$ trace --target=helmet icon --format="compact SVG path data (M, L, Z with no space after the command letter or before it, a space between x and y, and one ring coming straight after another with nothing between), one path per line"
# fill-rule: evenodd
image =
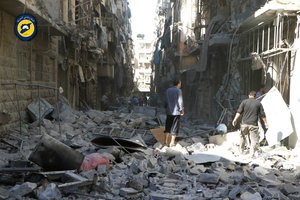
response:
M21 29L20 33L24 33L30 29L30 25L33 23L29 23L27 24L23 24L21 25Z
M37 32L37 25L36 20L32 15L28 14L22 14L17 17L15 23L15 33L17 37L23 41L28 41L34 38Z

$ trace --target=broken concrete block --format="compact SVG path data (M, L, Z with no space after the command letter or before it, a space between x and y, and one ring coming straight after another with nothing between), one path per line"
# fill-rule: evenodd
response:
M186 155L188 155L188 151L183 147L179 144L177 143L175 146L167 148L165 154L167 156L175 156L179 154Z
M95 176L99 176L98 175L97 171L93 169L94 170L84 171L80 172L80 175L83 177L88 179L89 180L93 180Z
M186 148L188 151L189 152L196 154L196 153L200 153L204 151L205 151L206 148L205 147L201 142L197 142L199 143L196 143L186 147Z
M218 173L220 176L220 181L226 184L234 184L234 180L231 176L230 173L223 171Z
M195 168L191 168L190 170L189 168L189 173L192 175L197 175L201 172L199 170Z
M146 125L149 125L153 127L158 126L158 123L156 121L152 120L146 120Z
M241 187L238 185L237 185L229 192L228 197L231 199L237 199L237 195L240 194L241 190Z
M256 176L254 172L249 170L249 169L245 170L244 171L244 178L245 178L249 181L255 181L257 177Z
M80 153L74 150L68 146L59 141L52 137L46 134L45 133L41 139L41 142L37 145L35 149L30 155L28 159L33 162L47 170L51 171L68 170L79 169L82 163L84 156Z
M151 200L169 200L176 199L176 196L174 195L166 194L162 194L155 192L151 192L150 197L151 195Z
M224 169L226 169L231 171L235 171L237 164L235 162L227 160L228 159L223 159L219 160L223 163Z
M139 178L135 177L136 178L133 178L126 183L126 187L135 189L136 190L140 192L142 191L144 187L143 180Z
M218 191L220 199L221 197L222 199L223 200L229 200L228 196L229 192L229 187L227 186L223 186L225 187L219 187L215 189Z
M297 187L289 183L285 183L287 184L283 184L280 190L281 190L282 193L286 195L295 194L300 192L299 189L299 187Z
M270 174L267 174L263 177L259 179L261 179L260 184L265 187L275 187L281 185L281 181L278 180L277 176L272 173L268 173Z
M185 156L187 159L192 161L198 164L204 163L213 162L219 161L221 157L219 156L209 154L205 153L196 153L198 154L187 155Z
M153 157L149 157L147 160L148 162L148 166L147 164L148 168L153 168L157 167L158 163L157 164L157 159Z
M139 167L139 162L136 160L132 162L130 166L130 169L133 174L137 174L141 172L140 165Z
M30 193L35 189L37 188L37 184L36 183L26 182L20 185L16 185L12 188L9 191L9 197L22 197Z
M289 197L288 198L291 200L299 200L300 198L300 194L291 194L287 196Z
M261 193L255 192L257 193L251 193L247 191L245 192L243 192L240 197L242 200L262 200L262 198L260 194Z
M152 118L155 118L156 114L156 112L157 112L155 107L145 106L141 107L143 106L134 106L133 108L133 112L138 113L145 114L143 115L148 116Z
M213 199L213 195L214 193L210 190L203 190L202 192L206 200L207 199Z
M9 191L5 189L0 187L0 199L2 200L10 198L9 197Z
M40 121L52 112L53 112L54 108L51 104L48 103L45 99L41 98L35 100L27 106L28 112L29 110L29 115L30 115L33 121Z
M253 171L256 175L257 176L262 177L269 173L269 172L270 171L265 168L260 166L256 167L253 169Z
M97 171L98 175L106 175L107 171L107 166L105 165L98 165L97 167Z
M77 115L73 112L71 108L70 108L68 109L67 109L60 113L59 118L62 121L66 123L66 122L72 124L76 123L77 117ZM58 121L58 118L57 119Z
M52 183L48 184L45 190L37 193L39 194L37 195L39 199L44 200L50 200L57 199L61 199L62 197L61 193L56 184Z
M121 188L119 192L119 195L123 197L128 198L131 196L136 194L139 193L138 191L132 188Z
M217 184L219 181L220 176L218 174L204 173L200 173L199 176L199 182L204 183L208 183Z
M48 130L52 130L54 128L54 124L49 120L48 119L44 119L42 120L44 127Z
M49 135L55 138L59 138L61 136L60 133L54 130L51 130L47 133L49 133Z
M173 160L177 165L181 163L181 161L185 161L185 157L181 154L179 154L174 157L176 158L173 158Z

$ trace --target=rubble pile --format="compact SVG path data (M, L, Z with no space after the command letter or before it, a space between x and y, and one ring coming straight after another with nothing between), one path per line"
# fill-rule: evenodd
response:
M298 155L284 147L264 147L254 160L238 154L234 144L218 145L209 142L210 128L199 129L200 125L183 124L181 137L175 147L162 146L150 132L151 128L159 127L162 123L158 114L150 107L140 107L135 109L136 112L122 113L115 111L102 111L90 110L85 112L74 110L64 104L57 112L47 119L43 118L28 125L23 124L20 130L16 130L0 140L0 199L144 199L154 200L167 199L241 199L245 200L262 199L300 199L299 184Z

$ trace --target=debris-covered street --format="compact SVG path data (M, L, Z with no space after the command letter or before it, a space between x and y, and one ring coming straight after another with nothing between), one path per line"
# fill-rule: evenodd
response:
M70 0L0 0L0 200L186 200L300 200L300 26L300 0Z
M279 146L271 148L262 146L261 150L255 159L239 154L238 149L238 141L232 139L238 132L220 133L213 127L200 126L188 120L184 120L181 134L175 147L162 146L155 137L154 130L159 127L164 115L160 113L160 109L153 107L135 107L131 113L115 111L99 111L95 110L77 111L65 104L60 104L60 114L55 110L46 118L42 119L41 124L36 122L22 127L13 131L5 137L1 138L0 199L7 199L150 199L267 199L299 199L300 159L296 150L289 150L284 147Z

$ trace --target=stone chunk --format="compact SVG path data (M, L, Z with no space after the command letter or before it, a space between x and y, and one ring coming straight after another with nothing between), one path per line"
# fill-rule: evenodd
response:
M189 155L185 155L186 159L193 161L198 164L206 163L210 162L214 162L219 161L221 157L220 156L212 155L205 153L196 153L198 154Z
M171 200L176 198L176 197L175 195L163 194L158 193L154 192L152 192L151 195L151 200Z
M236 199L238 194L241 192L241 187L237 185L237 186L234 187L229 193L229 195L228 195L230 199Z
M300 194L290 194L292 195L288 195L288 198L292 200L299 200L300 198Z
M0 188L0 199L7 199L9 196L9 191L3 188Z
M23 183L24 184L14 186L11 190L10 188L9 195L11 197L22 197L32 192L37 186L37 184L36 183L27 182Z
M290 184L284 184L282 187L281 192L286 195L292 194L299 193L299 187L295 187L294 185Z
M41 199L45 200L60 199L62 198L61 192L60 191L54 183L50 183L46 188L45 190L38 194L38 198Z
M257 192L255 193L251 193L247 191L243 193L242 194L240 198L243 200L262 200L262 199L261 195Z
M126 198L131 197L129 196L134 195L138 193L138 191L132 188L121 188L120 191L119 195Z
M277 198L285 200L286 199L290 199L286 196L280 191L275 187L273 188L263 188L262 193L264 194L264 198L266 199L270 199Z
M199 182L204 183L208 183L217 184L219 181L220 176L216 174L204 173L200 173L199 178Z

